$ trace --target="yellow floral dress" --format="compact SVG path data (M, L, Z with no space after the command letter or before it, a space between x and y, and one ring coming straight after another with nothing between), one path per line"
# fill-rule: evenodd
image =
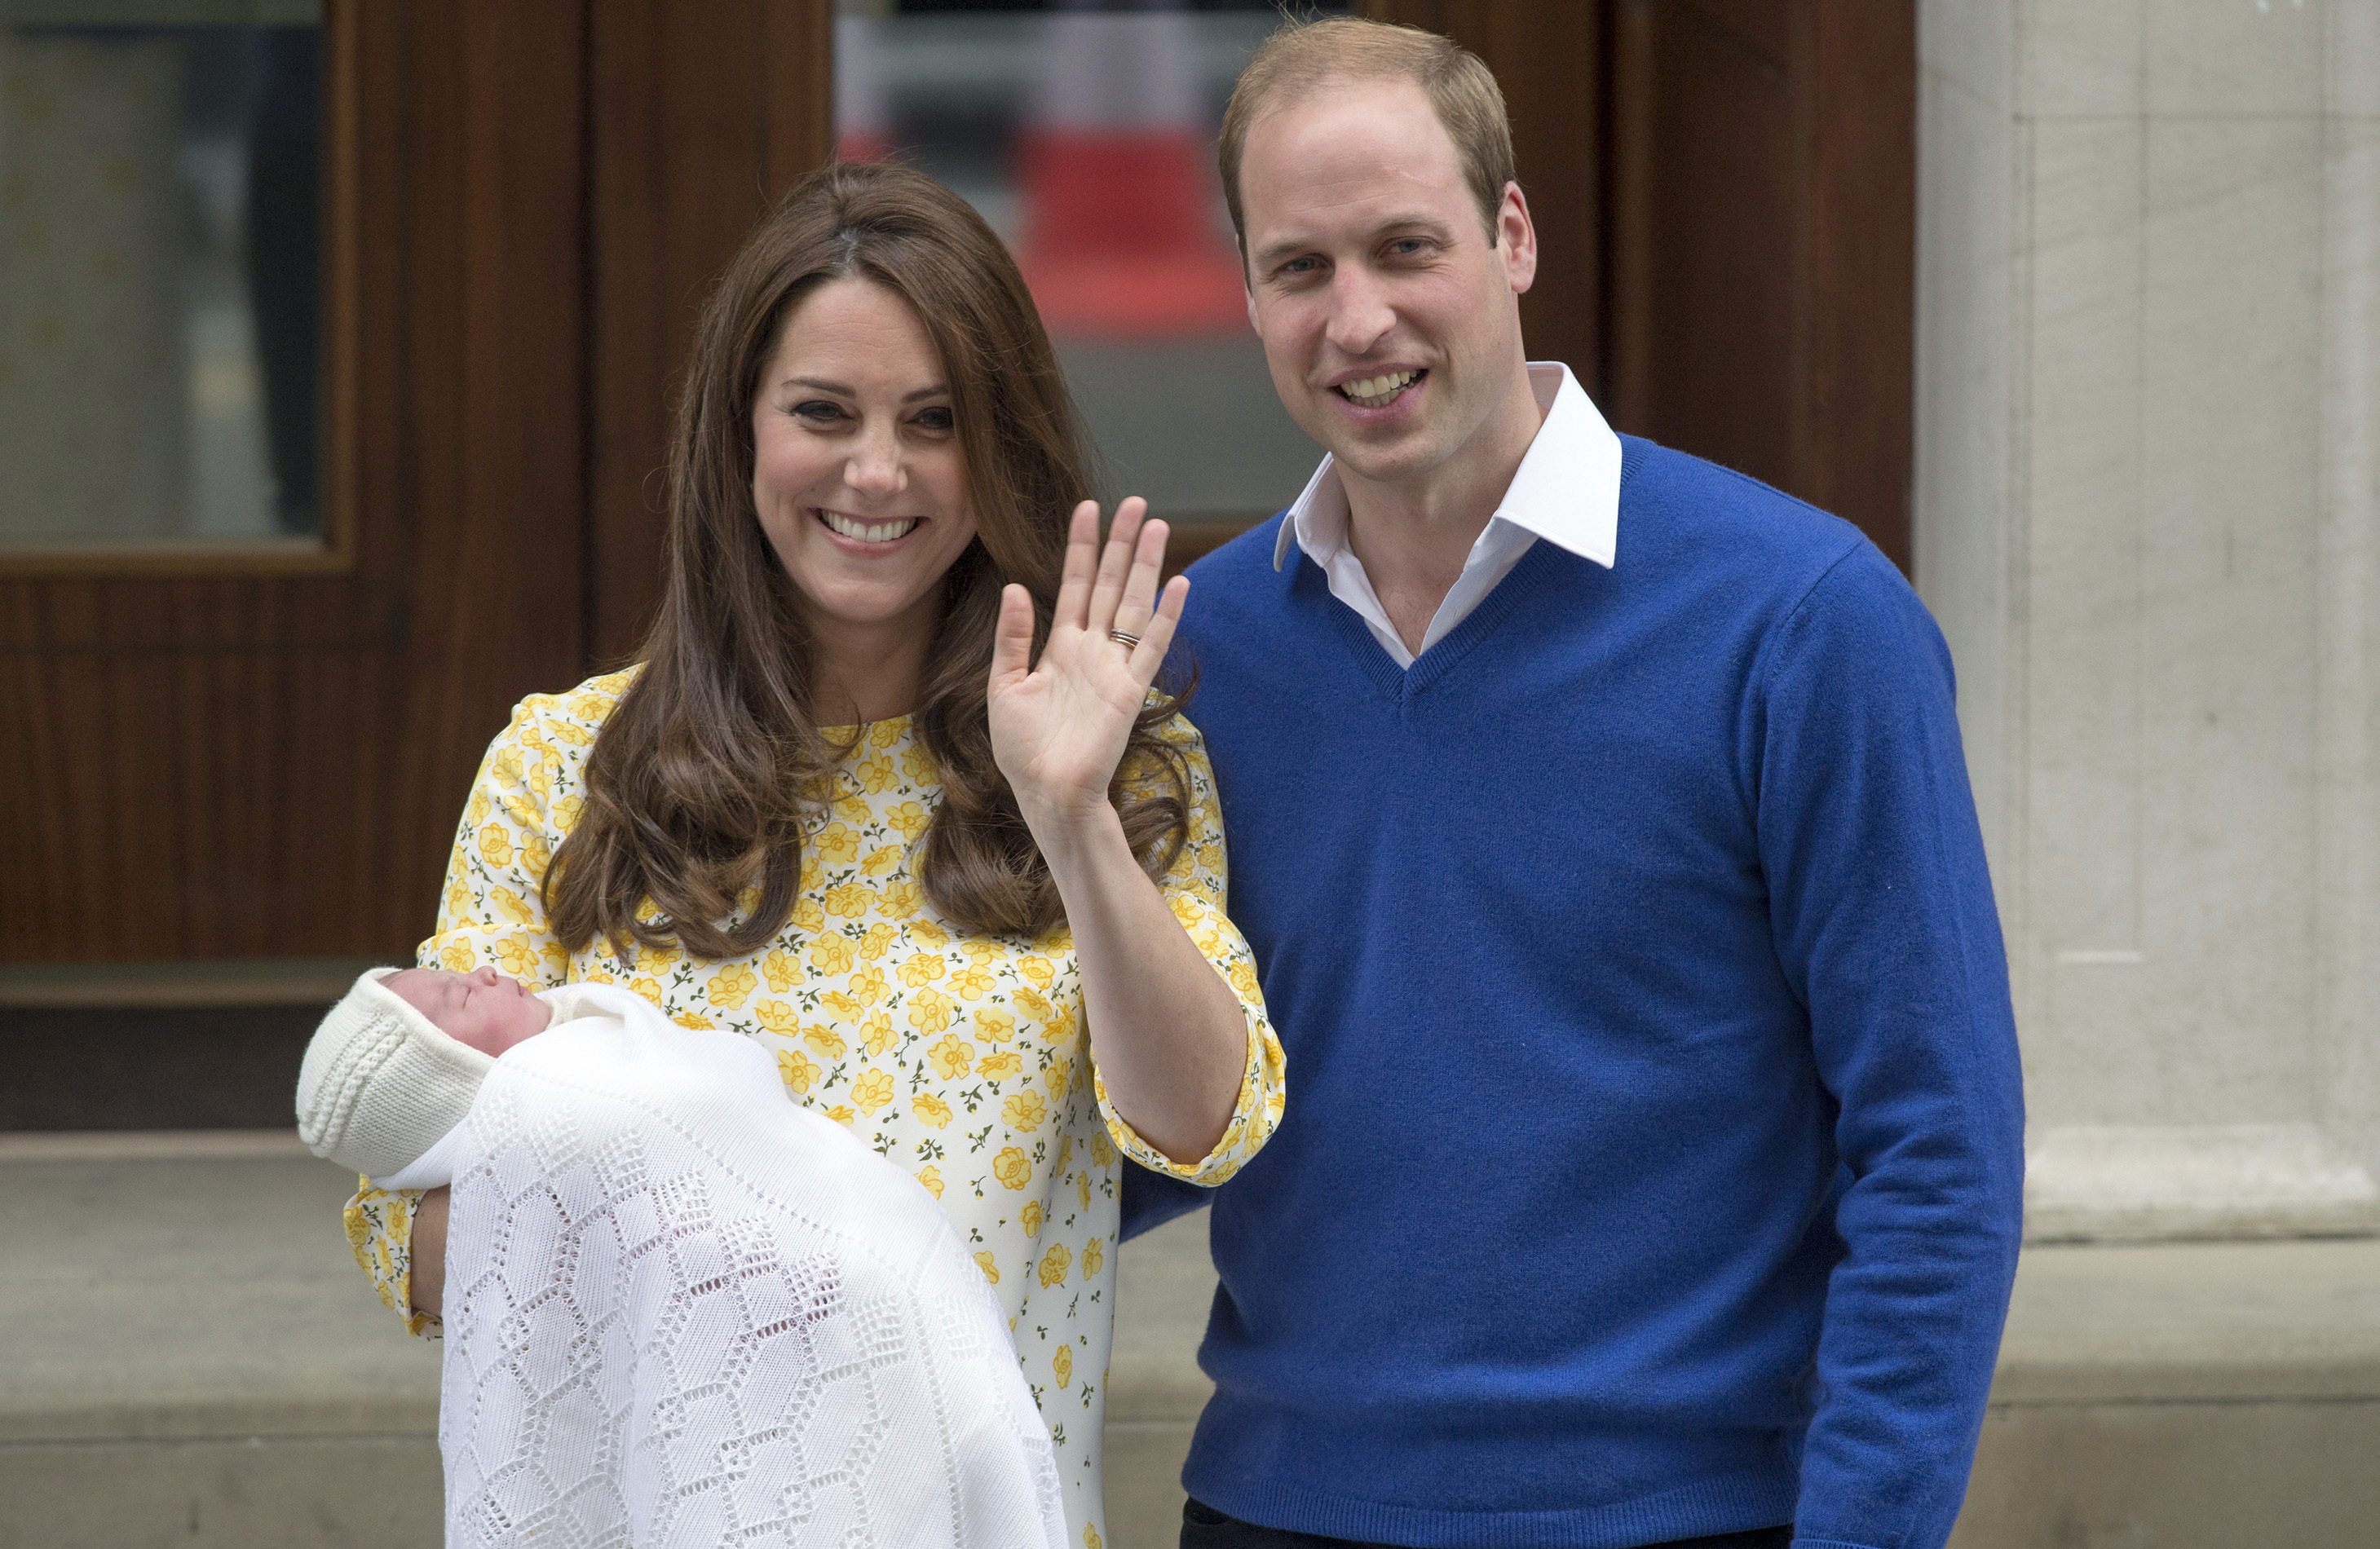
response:
M812 829L793 920L772 942L747 957L707 962L649 947L624 960L601 940L571 954L551 937L540 901L540 880L582 809L580 768L634 669L523 702L487 754L464 815L442 899L437 933L419 948L420 962L465 972L486 963L540 988L579 980L625 984L685 1026L731 1028L763 1044L794 1098L845 1124L940 1199L1003 1303L1030 1387L1050 1428L1067 1486L1068 1519L1087 1549L1101 1544L1099 1449L1114 1298L1120 1152L1150 1168L1208 1186L1226 1180L1269 1138L1284 1102L1283 1056L1265 1016L1249 949L1223 912L1226 862L1210 769L1195 730L1179 717L1160 732L1184 755L1193 779L1190 842L1162 885L1174 913L1242 1002L1247 1031L1246 1063L1234 1113L1215 1151L1194 1166L1172 1163L1117 1116L1090 1066L1077 963L1063 926L1033 939L965 934L937 914L912 872L915 848L941 795L936 768L905 717L873 723L841 770L832 805ZM345 1213L349 1241L384 1301L419 1335L435 1321L409 1312L411 1194L378 1192L366 1183Z

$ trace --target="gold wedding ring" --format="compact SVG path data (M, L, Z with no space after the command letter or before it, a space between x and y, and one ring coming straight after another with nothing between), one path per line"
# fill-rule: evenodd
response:
M1141 636L1123 630L1111 628L1108 633L1111 639L1124 646L1128 649L1135 647L1140 642Z

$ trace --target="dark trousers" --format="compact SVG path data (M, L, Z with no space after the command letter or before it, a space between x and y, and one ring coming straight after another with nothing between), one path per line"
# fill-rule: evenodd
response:
M1185 1503L1180 1549L1393 1549L1393 1546L1371 1544L1253 1525L1230 1517L1193 1498ZM1793 1528L1790 1525L1646 1545L1643 1549L1790 1549Z

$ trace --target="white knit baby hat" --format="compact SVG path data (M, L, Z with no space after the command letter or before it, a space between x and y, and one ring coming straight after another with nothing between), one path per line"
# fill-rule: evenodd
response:
M462 1121L493 1060L446 1035L383 984L400 969L382 967L367 970L319 1025L302 1060L296 1098L298 1134L314 1154L374 1179L400 1172Z

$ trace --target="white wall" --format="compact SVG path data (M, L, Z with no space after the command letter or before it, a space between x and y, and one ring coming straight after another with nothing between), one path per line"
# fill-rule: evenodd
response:
M2010 945L2032 1108L2033 1225L2041 1236L2279 1232L2380 1226L2371 1178L2380 1168L2380 0L1925 0L1921 8L1919 383L1915 539L1920 588L1949 635L1961 674L1961 713Z

